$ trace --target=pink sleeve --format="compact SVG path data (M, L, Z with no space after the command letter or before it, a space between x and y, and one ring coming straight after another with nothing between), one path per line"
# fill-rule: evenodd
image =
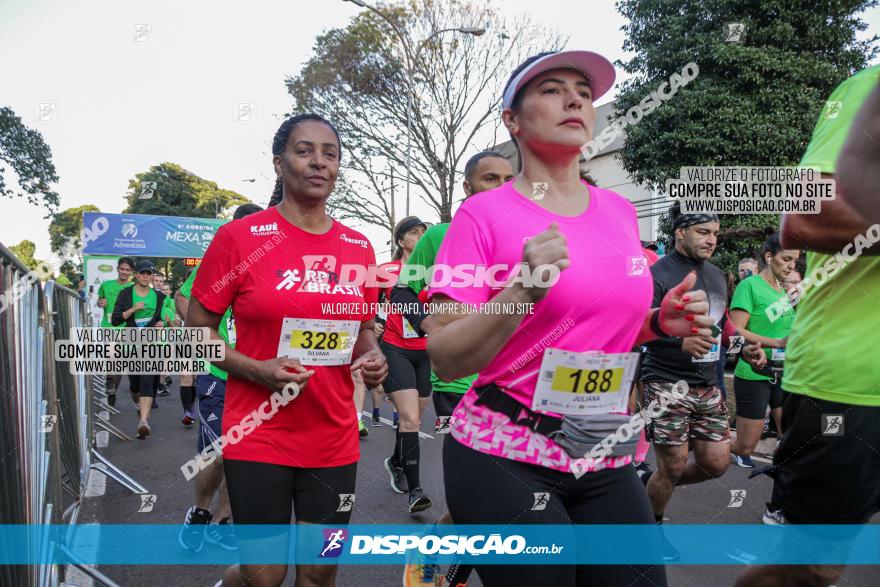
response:
M463 206L456 214L440 247L434 265L447 266L458 271L464 271L473 276L479 267L488 267L492 265L491 248L486 239L490 234L489 229L484 227ZM451 280L447 279L445 284L438 287L429 286L429 296L442 294L458 302L475 305L487 302L493 297L493 291L483 278L481 285L464 286L456 283L458 279ZM440 274L435 272L440 280Z

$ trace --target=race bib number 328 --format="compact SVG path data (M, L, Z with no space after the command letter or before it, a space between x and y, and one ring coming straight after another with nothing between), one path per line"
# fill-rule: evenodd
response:
M282 327L277 355L298 359L302 365L319 365L326 366L350 364L354 344L360 328L360 321L326 320L314 320L295 318L285 318Z

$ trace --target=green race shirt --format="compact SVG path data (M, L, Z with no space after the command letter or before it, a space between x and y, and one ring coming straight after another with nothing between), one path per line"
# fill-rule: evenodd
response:
M139 327L144 327L153 317L156 311L158 300L158 296L151 287L145 297L139 296L136 289L132 291L133 303L144 302L144 307L134 313L134 319Z
M98 294L98 299L106 299L107 303L103 309L103 313L101 323L101 327L113 327L111 323L111 318L119 293L124 289L128 287L132 287L134 282L130 281L124 284L120 284L118 279L103 281L99 287ZM118 326L120 328L124 327L124 323Z
M788 303L786 312L771 322L766 312L767 308L771 306L786 296L784 290L777 291L770 286L764 278L759 275L755 275L744 280L737 286L730 304L730 310L743 310L751 314L745 328L756 334L771 338L783 338L789 335L795 316L794 310ZM735 371L735 375L743 379L752 380L770 380L771 378L755 372L749 364L740 358ZM768 360L771 356L772 349L765 348Z
M433 265L442 242L449 228L450 223L436 224L428 229L420 239L405 265L410 266L418 266L424 269L417 277L406 279L402 276L411 275L401 268L399 282L409 286L412 291L418 295L426 286L426 271ZM477 377L476 374L449 382L444 382L432 372L431 377L432 390L437 391L462 394L466 392Z
M828 272L828 277L805 291L797 307L797 313L787 347L783 387L788 392L798 393L823 400L855 405L880 406L880 361L877 354L880 332L880 256L861 256L839 267L834 255L807 252L807 276L833 259L837 269ZM880 66L874 66L861 71L839 85L831 95L822 112L800 165L820 168L821 172L833 174L837 158L858 110L880 80Z
M163 304L162 315L162 319L165 323L166 326L171 326L174 319L176 315L176 310L171 296L166 296Z
M235 325L231 308L228 308L221 319L218 329L218 335L234 349L236 340L235 333ZM180 292L186 299L190 299L192 287L198 271L198 266L190 274L188 278L180 288ZM226 381L228 376L227 372L217 367L211 362L209 369L211 374L221 380Z

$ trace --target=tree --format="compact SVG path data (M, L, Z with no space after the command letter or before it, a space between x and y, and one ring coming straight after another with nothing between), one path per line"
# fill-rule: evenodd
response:
M53 274L51 267L46 261L40 260L34 257L36 249L35 243L29 240L24 240L16 245L12 245L7 248L29 269L35 271L39 276L43 280L51 278Z
M619 117L691 61L699 65L699 76L627 131L625 143L619 153L625 169L640 183L662 190L666 179L677 177L682 166L796 166L808 143L818 115L828 95L844 79L867 64L877 54L876 37L858 42L855 34L868 26L857 14L877 4L877 0L821 0L809 4L779 0L683 0L675 3L664 0L620 0L616 7L629 21L624 28L627 35L623 48L635 55L620 66L634 77L624 83L615 106ZM734 270L737 259L758 252L766 231L778 227L777 215L722 215L722 235L715 261L726 270ZM726 23L743 23L745 35L739 42L725 42ZM660 220L668 244L671 240L671 225L668 216Z
M99 207L89 204L78 207L66 209L56 214L49 226L50 246L53 252L63 261L59 270L60 274L73 275L82 273L83 267L81 235L83 229L83 212L100 212Z
M59 206L59 195L51 189L51 184L59 181L52 158L51 150L44 141L41 133L25 126L20 118L8 107L1 107L0 112L0 161L9 165L17 176L17 183L22 191L18 191L7 185L5 176L7 168L0 164L0 197L26 197L30 204L46 206L47 212L46 218L52 217Z
M411 53L420 55L414 66L414 86L412 110L412 192L437 211L442 222L451 219L452 198L461 158L496 143L500 121L497 115L502 88L512 68L527 56L564 45L564 39L536 27L524 18L509 20L494 6L466 0L413 0L405 5L385 6L380 9L411 44ZM394 220L404 215L392 206L391 186L406 191L407 62L405 52L391 25L370 10L357 15L346 28L332 29L316 38L312 57L297 76L285 80L294 102L294 112L316 112L335 123L343 141L343 171L330 204L341 219L355 219L392 230ZM488 32L479 38L459 32L446 32L433 37L436 31L460 27L488 27ZM421 40L430 38L429 42L418 45Z
M216 183L198 176L174 163L165 162L151 167L145 172L136 174L129 182L129 191L126 197L128 204L122 213L129 213L206 218L231 218L232 207L251 202L248 198L231 190L219 188ZM153 262L166 276L172 287L178 286L184 279L188 270L179 259L153 258Z
M129 180L129 191L126 197L128 205L123 212L145 214L210 218L225 218L232 207L250 202L248 198L231 190L221 189L215 182L199 177L176 164L166 162L152 167L146 172L136 174L134 179Z

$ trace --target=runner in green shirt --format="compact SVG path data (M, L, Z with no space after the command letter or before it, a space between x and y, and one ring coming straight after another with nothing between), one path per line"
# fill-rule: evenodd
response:
M777 232L769 237L764 245L761 261L762 269L759 274L746 278L737 286L730 304L730 316L740 334L750 343L761 343L767 357L774 365L781 366L784 356L786 340L794 320L794 311L790 304L781 304L779 300L787 300L783 282L793 271L799 256L799 250L783 249ZM781 421L783 393L778 378L770 373L758 373L744 360L740 358L735 371L734 385L737 413L737 434L731 453L734 464L748 468L754 467L750 457L760 440L768 404L780 435L784 432ZM784 306L786 310L779 312L767 311L776 305Z
M430 227L418 242L408 260L401 268L398 286L392 290L392 302L409 305L419 303L419 294L425 295L429 270L433 265L442 242L449 228L449 222ZM514 174L510 163L499 152L483 151L471 157L465 167L463 187L467 197L496 188L511 180ZM431 379L433 401L437 418L434 431L445 435L450 429L450 419L460 400L476 378L477 374L450 382L444 382L432 372ZM436 576L439 570L435 565L427 564L422 558L416 558L407 564L404 571L404 584L423 584L427 577ZM465 584L473 566L452 564L446 578L450 585ZM404 314L405 318L421 333L420 326L426 315ZM438 521L439 525L453 523L450 515L447 511Z
M103 311L100 327L113 327L111 323L111 317L119 291L134 284L131 279L134 269L134 260L130 257L121 257L117 263L117 269L118 275L117 279L104 281L99 285L97 306ZM105 375L105 382L108 404L115 407L117 389L122 375Z
M838 194L835 200L822 200L820 214L783 216L782 246L807 249L807 269L801 287L802 294L786 349L786 366L782 386L787 393L783 406L784 435L774 455L775 477L772 499L764 516L765 523L808 524L864 524L880 510L880 362L877 353L880 319L878 304L880 288L880 226L870 224ZM837 188L854 177L835 178L842 147L849 134L864 133L866 125L853 123L864 105L863 120L876 120L880 115L877 101L880 65L862 70L840 84L827 100L800 165L820 169L824 178L838 179ZM809 566L753 566L741 576L737 584L804 584L829 585L839 580L844 566L813 565ZM877 150L875 137L868 147Z
M113 327L111 323L111 316L119 293L123 288L131 287L134 283L131 278L134 270L134 262L132 258L128 257L123 257L118 260L117 266L118 278L113 280L108 280L101 283L98 292L98 299L97 306L103 309L103 313L101 323L101 327Z

